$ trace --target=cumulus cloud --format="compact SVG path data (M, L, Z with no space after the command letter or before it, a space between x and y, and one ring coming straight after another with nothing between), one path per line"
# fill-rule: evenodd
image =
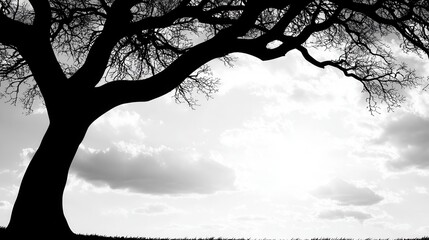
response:
M371 218L372 218L372 215L364 212L359 211L347 210L326 210L324 211L323 211L318 214L318 218L332 220L343 219L352 218L360 222L362 222Z
M19 165L24 168L28 167L28 166L36 151L35 149L31 148L25 148L21 150L20 157L22 161Z
M406 223L399 223L383 222L372 222L371 225L379 228L391 230L396 231L407 231L411 229L411 225Z
M135 151L131 153L117 147L114 147L103 151L97 151L84 149L80 149L77 154L71 168L71 173L95 185L107 185L113 189L126 189L133 192L152 194L186 194L191 193L208 194L223 190L234 190L235 172L230 168L210 159L199 158L197 159L186 153L165 148L155 149L144 149L137 152Z
M339 179L334 179L326 185L319 187L312 192L313 195L319 198L332 200L336 202L340 205L347 206L345 205L363 206L376 204L383 200L383 197L377 194L369 188L363 187L358 187L343 180Z
M47 113L47 109L45 105L41 104L39 104L38 107L33 110L32 114L45 114Z
M0 211L1 209L6 210L8 210L12 208L11 202L10 204L8 201L3 201L5 200L1 201L0 202Z
M420 194L429 194L429 192L427 188L425 187L420 186L416 186L415 189L416 192Z
M133 212L134 214L153 215L170 214L175 212L179 212L179 210L173 208L167 205L158 203L154 203L152 204L148 204L142 207L134 209Z
M263 216L255 215L242 215L244 216L239 216L234 218L234 220L246 222L257 222L266 221L270 219L268 218Z
M184 212L180 210L164 204L158 203L150 203L138 208L132 209L121 208L117 208L107 209L103 211L102 212L103 215L126 216L137 215L146 215L151 216L160 215L164 215L176 213L180 213Z
M117 135L134 136L140 139L145 138L145 134L142 127L146 124L146 121L142 119L142 118L137 112L125 110L118 108L119 109L114 109L105 114L96 120L93 125L101 130L102 130L108 127L110 133Z
M427 236L429 235L429 226L421 226L423 227L419 227L417 230L417 233Z
M20 169L13 171L19 178L22 178L24 175L25 171L27 168L31 160L36 152L36 150L32 148L25 148L21 150L20 157L21 161L19 164Z
M391 160L387 162L387 168L394 171L401 171L411 169L429 170L429 148L427 147L429 143L429 119L419 116L411 114L405 114L400 117L390 122L385 126L381 135L375 142L379 144L387 144L394 147L397 151L399 157Z

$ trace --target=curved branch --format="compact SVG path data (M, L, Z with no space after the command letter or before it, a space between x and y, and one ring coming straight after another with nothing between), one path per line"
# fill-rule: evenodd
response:
M345 76L354 78L355 79L362 83L364 91L368 93L367 103L368 101L368 108L371 113L376 112L378 108L376 98L386 103L388 110L390 110L400 105L404 98L395 86L406 87L411 87L416 86L421 77L417 76L414 71L409 69L404 65L400 65L398 66L392 63L386 62L386 66L370 65L371 66L364 65L367 63L360 63L357 60L354 65L348 68L343 66L351 65L346 59L342 59L335 61L320 61L311 56L306 48L302 46L295 48L300 51L303 56L307 61L316 66L322 68L329 66L333 67L341 71Z
M366 81L355 74L349 72L349 69L347 69L341 66L341 65L346 63L345 60L333 61L322 61L322 62L317 60L312 56L311 56L306 48L302 46L297 46L296 49L301 52L302 56L310 63L322 69L326 67L326 66L330 66L338 69L343 72L344 75L348 77L352 77L360 81Z
M177 87L196 70L211 60L224 56L234 51L234 47L238 44L234 44L226 38L217 36L207 41L195 46L182 55L161 72L145 80L129 81L115 81L107 83L99 87L95 88L94 101L101 106L99 111L103 113L116 106L127 103L134 102L144 102L149 101L164 95L173 90Z

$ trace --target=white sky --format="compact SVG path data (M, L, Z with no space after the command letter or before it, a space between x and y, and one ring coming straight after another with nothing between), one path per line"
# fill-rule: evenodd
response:
M384 111L373 116L366 109L365 97L358 82L344 77L333 69L318 69L305 62L299 54L292 52L283 58L266 63L240 54L234 68L225 67L222 63L212 62L214 73L222 82L219 92L209 101L202 100L196 110L175 103L169 95L148 103L126 105L114 109L96 121L89 130L72 166L64 199L65 212L71 227L76 233L148 237L306 238L317 237L386 238L420 237L429 235L429 176L429 95L417 89L408 92L408 103L391 114ZM0 225L6 226L26 164L39 143L47 126L47 118L42 108L26 117L21 108L0 104ZM421 69L429 69L426 61L401 55Z

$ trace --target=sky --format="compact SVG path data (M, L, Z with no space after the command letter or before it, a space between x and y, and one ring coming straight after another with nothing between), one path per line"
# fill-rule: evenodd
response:
M301 238L324 237L369 238L407 238L429 236L429 130L429 94L420 88L406 90L407 102L392 112L387 112L382 104L379 112L372 115L368 110L361 84L331 68L319 69L306 62L298 52L290 52L287 56L265 63L246 55L234 55L237 59L232 68L218 61L210 62L214 76L222 80L218 92L208 102L202 97L195 109L175 102L170 94L149 102L124 105L111 110L92 124L78 151L71 167L64 197L64 210L70 226L75 233L121 236L188 238L199 237L249 238ZM43 106L36 105L33 114L26 116L22 108L0 103L0 226L7 226L22 176L48 125L47 115ZM411 63L423 74L428 74L429 64L427 60L397 52L397 58Z

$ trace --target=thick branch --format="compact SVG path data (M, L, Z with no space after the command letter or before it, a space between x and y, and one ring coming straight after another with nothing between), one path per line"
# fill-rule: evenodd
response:
M69 94L74 91L73 86L67 85L66 78L57 60L49 40L37 35L37 31L30 35L24 45L19 47L18 48L19 53L25 60L32 73L32 75L38 86L42 94L48 109L54 111L65 107L61 105L61 100L70 96Z
M33 25L39 30L38 34L42 34L46 36L47 38L49 35L50 27L51 15L51 11L50 7L49 2L48 0L29 0L34 10L35 14L34 22Z
M52 109L58 109L60 104L61 95L64 96L66 92L69 92L70 87L66 87L66 78L57 60L53 49L50 43L49 33L50 27L50 7L48 1L31 0L30 2L35 12L35 18L32 26L19 21L11 19L0 13L0 28L3 32L0 35L0 41L3 45L10 46L18 52L25 59L25 63L31 71L30 75L25 74L22 78L21 83L30 77L34 79L44 98L46 104ZM21 66L13 71L19 71L25 66ZM18 93L19 84L15 92Z
M129 9L140 1L139 0L130 0L126 1L116 1L109 10L106 22L103 30L99 37L96 40L91 48L84 64L79 70L70 80L79 82L82 86L91 87L95 87L103 76L111 54L114 48L120 39L124 37L133 35L147 29L152 29L168 27L178 19L182 17L195 14L187 11L188 10L183 2L174 10L160 17L148 17L136 22L131 22L132 16ZM188 0L184 2L190 2Z
M198 68L211 60L224 56L234 51L235 44L231 43L228 39L217 36L192 48L180 57L161 72L145 80L131 81L115 81L107 83L95 89L95 99L101 106L100 111L104 112L118 105L133 102L142 102L149 101L164 95L173 90L179 85Z
M28 38L28 34L30 30L30 26L18 21L14 20L11 19L1 13L0 14L0 27L1 31L0 38L0 43L17 47L19 45L25 44L24 43L26 38Z

